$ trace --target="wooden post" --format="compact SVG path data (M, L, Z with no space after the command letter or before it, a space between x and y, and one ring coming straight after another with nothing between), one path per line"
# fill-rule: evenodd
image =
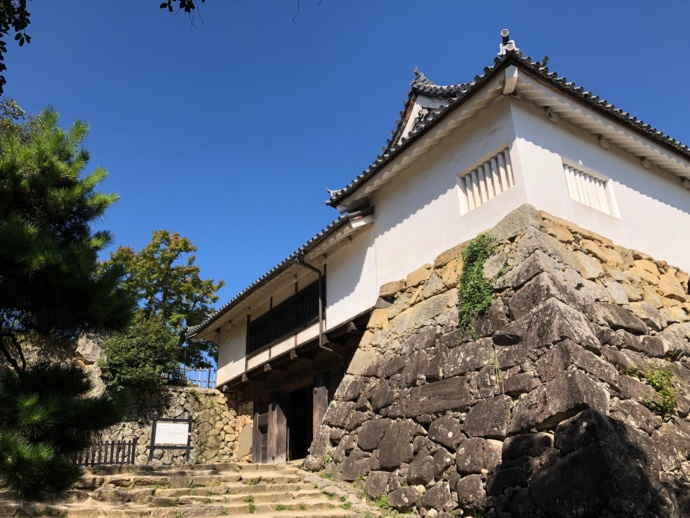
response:
M287 421L285 413L285 398L280 392L273 392L270 396L268 423L268 463L283 463L287 461Z
M261 448L260 440L259 419L259 404L258 400L255 400L253 405L254 413L253 411L252 434L252 463L257 464L261 462L260 454Z
M326 372L322 372L314 375L313 381L314 385L313 392L313 433L312 437L316 438L318 432L329 403L328 384L328 376Z

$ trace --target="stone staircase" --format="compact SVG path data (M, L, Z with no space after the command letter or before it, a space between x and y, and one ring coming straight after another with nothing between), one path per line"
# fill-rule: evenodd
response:
M337 485L316 475L301 470L299 464L291 463L280 465L243 464L224 464L153 468L146 466L103 466L86 471L80 483L59 502L29 506L13 501L8 493L0 492L0 517L112 518L136 518L140 517L175 518L215 517L232 516L236 518L263 517L372 517L380 515L380 509L371 506L361 498L358 491L345 485Z

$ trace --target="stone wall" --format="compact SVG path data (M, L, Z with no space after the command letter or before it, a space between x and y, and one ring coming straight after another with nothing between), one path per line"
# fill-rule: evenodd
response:
M440 516L451 512L498 517L690 516L690 496L690 299L687 274L650 256L615 245L610 240L524 205L491 230L498 247L483 269L494 285L494 302L487 314L473 322L474 332L459 336L456 284L462 269L462 244L400 281L385 285L366 332L317 434L305 464L309 469L335 469L335 476L348 481L361 481L371 498L386 497L389 505L425 516ZM643 377L655 367L672 372L677 407L667 415L652 411L659 395Z
M238 406L235 400L214 389L202 389L190 387L169 387L157 392L140 394L136 402L131 405L124 420L101 434L100 441L128 441L137 438L136 464L147 464L150 444L153 414L156 411L160 417L185 418L192 412L193 422L190 460L192 464L243 460L247 460L247 451L241 451L241 443L246 443L246 436L251 437L251 424L252 412L251 403ZM178 465L184 463L185 450L164 450L156 449L154 453L153 465Z

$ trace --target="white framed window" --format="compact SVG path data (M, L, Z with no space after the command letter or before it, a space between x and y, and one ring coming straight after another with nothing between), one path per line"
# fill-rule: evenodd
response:
M563 159L563 168L570 198L575 201L615 217L619 217L610 180L599 173L569 160Z
M461 211L463 215L483 204L514 186L515 182L508 147L485 159L465 173L460 175L459 182L461 197Z

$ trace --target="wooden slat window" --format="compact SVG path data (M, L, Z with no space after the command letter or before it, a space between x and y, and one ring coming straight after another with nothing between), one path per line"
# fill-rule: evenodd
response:
M507 148L488 158L478 166L464 174L460 177L461 205L461 213L465 214L509 189L515 185L509 150Z
M578 202L608 214L612 214L606 191L606 181L578 169L568 164L564 163L563 165L570 198Z
M308 286L289 299L249 323L247 335L246 350L248 355L281 341L318 322L318 281ZM321 300L325 301L325 295Z

